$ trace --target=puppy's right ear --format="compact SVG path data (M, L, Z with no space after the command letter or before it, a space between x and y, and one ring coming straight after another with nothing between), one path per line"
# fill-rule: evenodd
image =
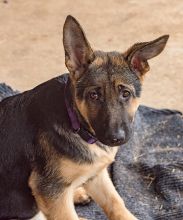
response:
M80 25L75 18L69 15L66 19L63 30L63 42L65 53L65 63L70 73L72 78L78 79L85 71L94 58L93 52L88 41L87 40L83 31Z

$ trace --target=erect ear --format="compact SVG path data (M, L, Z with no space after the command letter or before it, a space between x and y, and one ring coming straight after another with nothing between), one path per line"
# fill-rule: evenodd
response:
M148 71L150 70L149 65L147 61L152 58L156 56L162 52L164 48L169 37L169 35L164 35L152 41L148 42L134 44L133 46L124 53L126 59L131 69L133 69L137 74L140 77Z
M72 75L72 77L76 78L76 79L80 77L87 68L89 64L93 59L93 52L88 41L87 40L83 31L80 25L75 18L69 15L66 19L63 30L63 42L65 53L65 63L69 71Z

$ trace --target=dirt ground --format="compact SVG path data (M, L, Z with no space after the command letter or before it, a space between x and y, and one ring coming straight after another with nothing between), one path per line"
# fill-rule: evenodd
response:
M143 104L160 108L169 108L178 109L183 111L183 1L179 0L102 0L92 0L88 1L76 0L73 1L65 0L0 0L0 82L4 82L21 91L27 90L59 74L67 71L64 65L64 53L62 43L62 27L66 16L70 14L74 16L80 21L93 48L108 51L113 50L124 51L135 42L152 40L164 34L170 34L170 38L167 46L165 50L162 54L150 61L151 70L147 75L144 85L142 100Z

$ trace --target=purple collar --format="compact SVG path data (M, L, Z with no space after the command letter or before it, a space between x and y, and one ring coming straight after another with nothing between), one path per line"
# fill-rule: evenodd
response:
M66 81L65 79L65 89L64 91L65 103L67 110L70 121L74 132L80 135L80 137L88 143L90 144L94 144L97 140L90 132L83 128L81 126L77 116L73 108L69 103L69 97L70 95L68 87L69 81L69 77Z

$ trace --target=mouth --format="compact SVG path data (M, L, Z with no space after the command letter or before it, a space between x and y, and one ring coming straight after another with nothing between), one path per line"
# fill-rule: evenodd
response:
M101 143L106 146L111 147L115 147L120 146L125 144L130 140L130 136L126 138L124 139L126 140L113 140L113 141L105 139L101 140L103 139L98 139L100 142Z

